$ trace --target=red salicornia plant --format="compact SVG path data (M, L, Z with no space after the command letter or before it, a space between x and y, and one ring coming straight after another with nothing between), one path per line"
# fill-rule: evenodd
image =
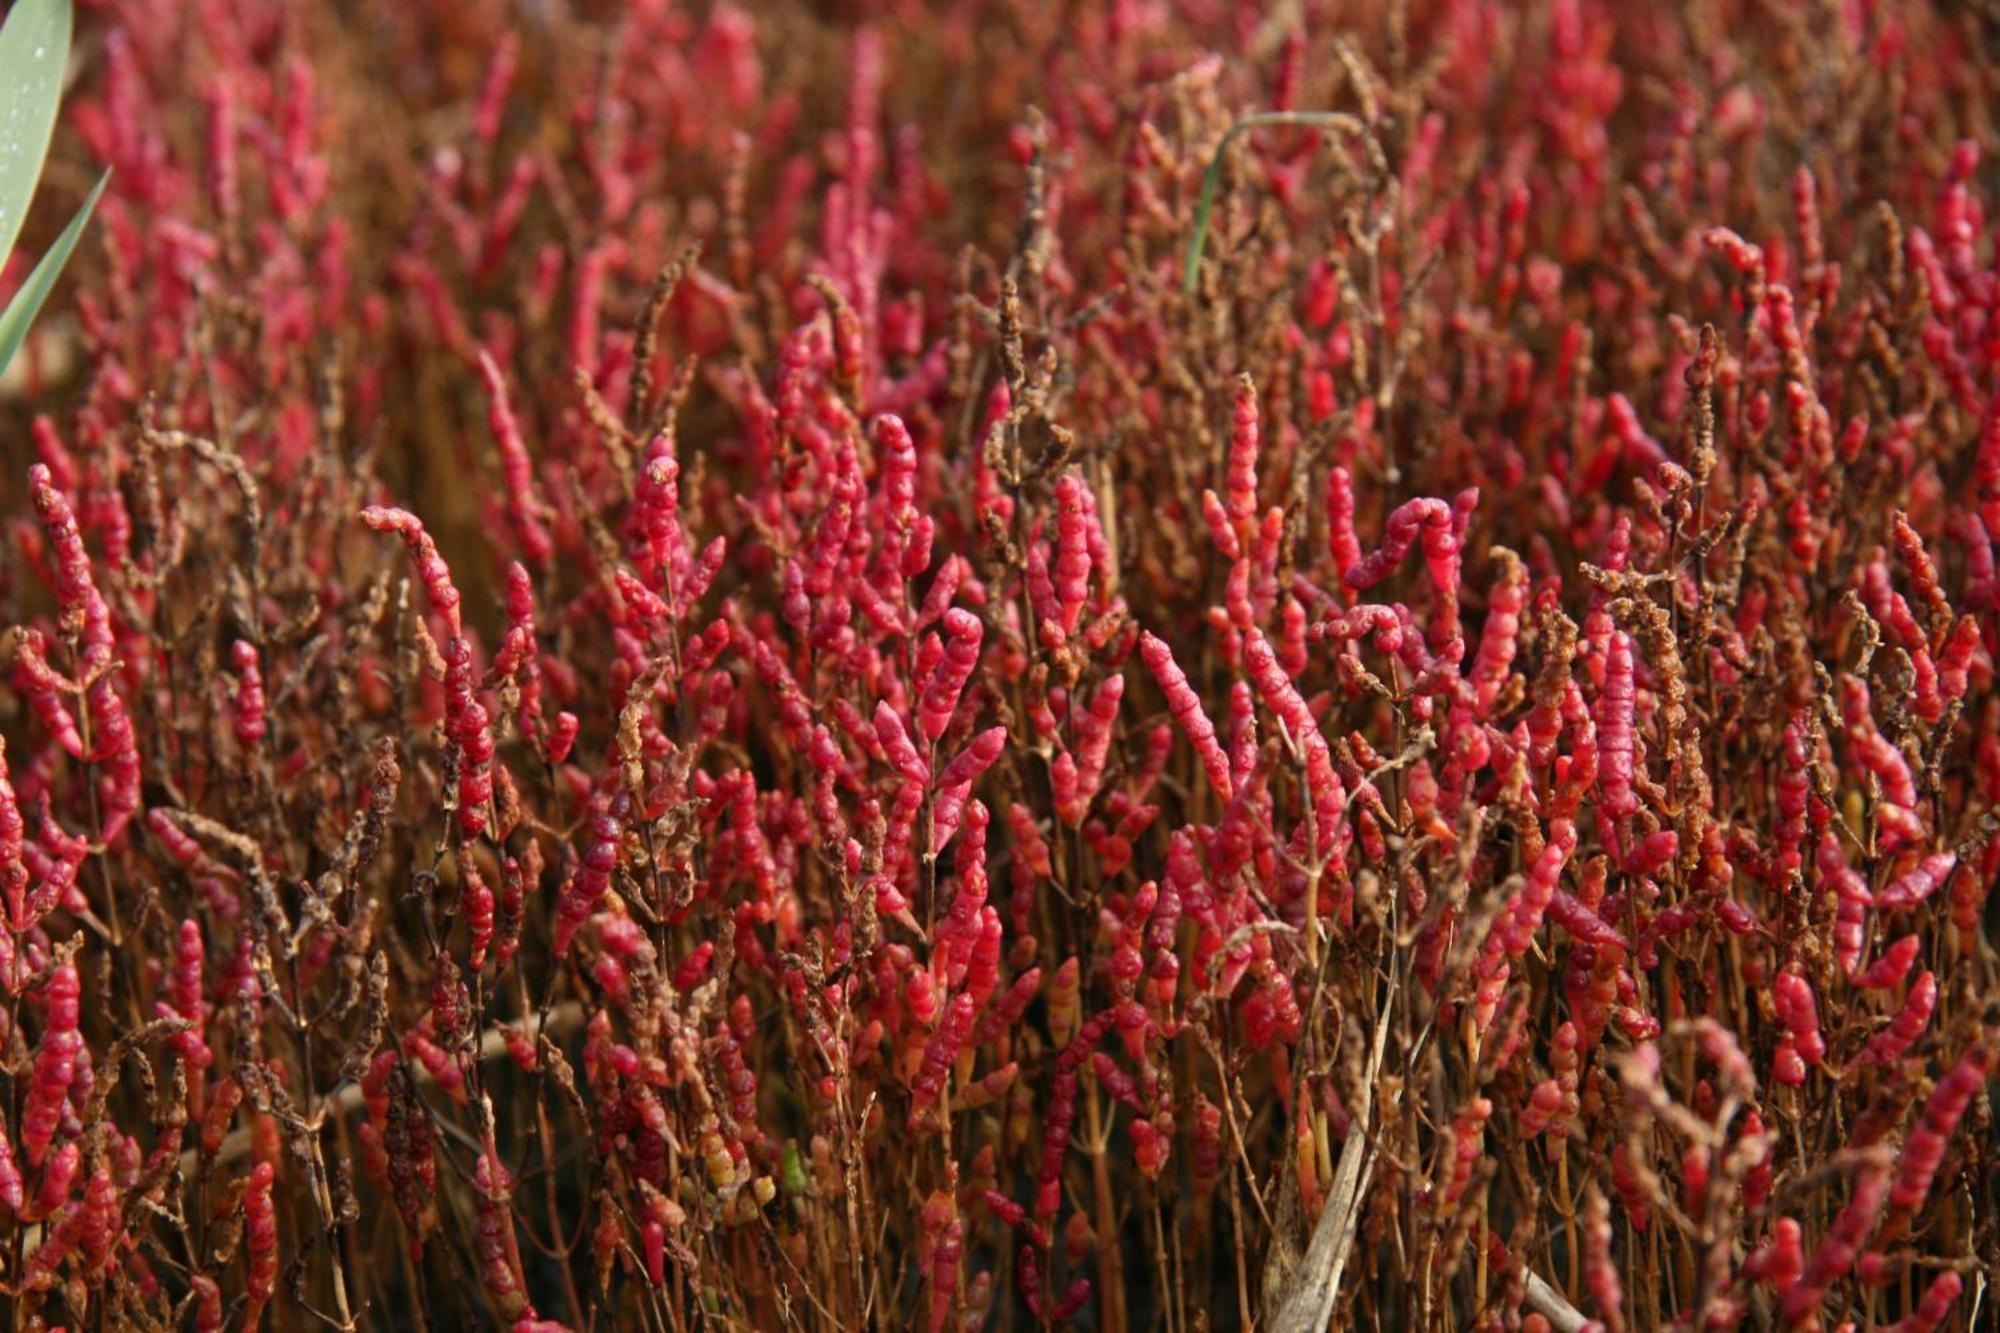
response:
M1864 0L973 3L359 0L86 2L51 194L113 171L84 253L0 392L8 560L0 590L0 1300L17 1328L1488 1330L1989 1328L2000 1252L2000 970L1992 889L2000 870L2000 217L2000 28L1978 5Z

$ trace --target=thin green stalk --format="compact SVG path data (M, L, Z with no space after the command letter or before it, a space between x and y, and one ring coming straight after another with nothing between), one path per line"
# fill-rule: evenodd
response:
M1252 113L1236 121L1222 136L1204 173L1185 261L1182 288L1184 297L1194 294L1224 157L1233 140L1245 131L1268 126L1305 126L1359 133L1363 127L1358 119L1347 113L1319 111L1277 111Z

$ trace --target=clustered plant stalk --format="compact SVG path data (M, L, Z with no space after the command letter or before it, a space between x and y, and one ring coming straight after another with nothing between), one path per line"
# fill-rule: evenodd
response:
M113 172L64 294L76 316L24 344L27 396L0 403L9 548L0 594L0 1292L14 1328L569 1329L1974 1329L2000 1309L1995 877L2000 877L2000 260L1993 190L2000 44L1979 6L1849 0L975 3L459 3L454 0L100 0L85 5L53 181Z

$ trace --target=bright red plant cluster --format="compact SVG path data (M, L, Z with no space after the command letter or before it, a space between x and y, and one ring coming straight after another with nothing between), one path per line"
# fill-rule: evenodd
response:
M10 559L0 575L0 1286L17 1328L798 1328L1969 1329L1993 1319L2000 1218L1992 1091L2000 1063L2000 692L2000 226L1992 218L2000 44L1977 7L1861 0L1028 3L328 0L88 2L57 170L113 168L67 307L31 340L5 393Z

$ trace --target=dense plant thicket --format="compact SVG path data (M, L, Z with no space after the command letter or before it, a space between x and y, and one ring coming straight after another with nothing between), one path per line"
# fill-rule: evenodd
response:
M1308 1329L1990 1327L2000 1216L1990 1082L2000 1063L1992 893L2000 831L2000 266L1992 223L2000 44L1979 6L1849 0L970 3L105 0L86 5L51 195L114 172L67 292L6 385L0 819L0 1271L15 1327Z

